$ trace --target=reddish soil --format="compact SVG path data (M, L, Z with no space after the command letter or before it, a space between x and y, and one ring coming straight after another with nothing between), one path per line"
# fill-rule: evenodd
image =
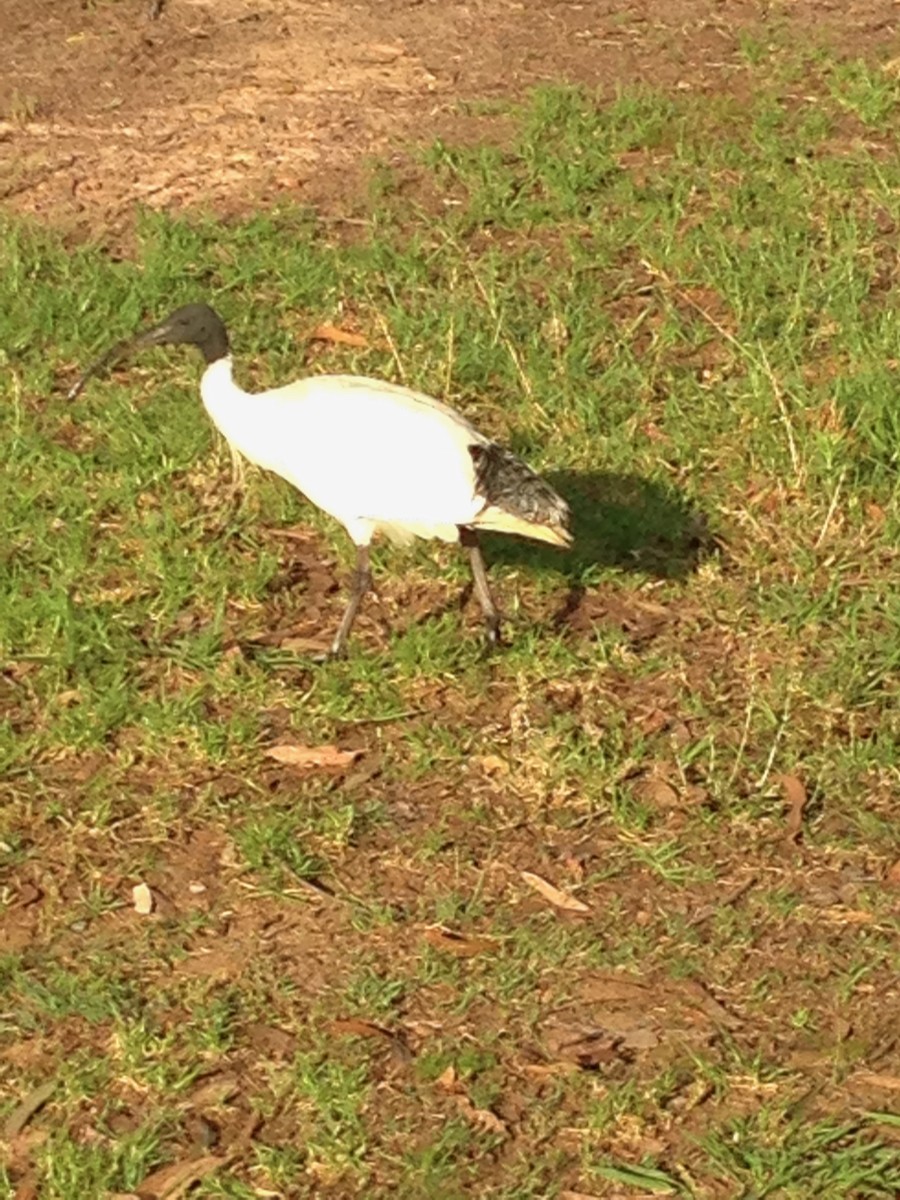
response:
M890 0L803 0L784 6L751 0L587 0L583 2L498 0L165 0L155 21L146 0L5 0L0 16L5 68L0 77L0 199L15 210L38 214L102 238L128 225L138 205L173 211L195 204L227 213L284 200L306 202L345 216L360 194L366 160L396 154L413 139L425 142L439 133L459 138L476 136L490 127L492 117L464 115L459 102L520 94L541 81L574 80L611 91L618 85L643 80L687 90L734 86L746 66L739 52L741 36L750 33L763 42L788 35L838 44L846 54L869 53L893 33L896 11Z

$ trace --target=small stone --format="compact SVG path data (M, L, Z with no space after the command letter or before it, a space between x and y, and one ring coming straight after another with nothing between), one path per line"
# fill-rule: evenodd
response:
M150 888L143 882L134 886L132 890L133 902L134 910L141 915L149 915L153 910L154 905L153 898Z

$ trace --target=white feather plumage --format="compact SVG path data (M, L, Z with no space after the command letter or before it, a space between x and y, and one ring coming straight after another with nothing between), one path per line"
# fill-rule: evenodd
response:
M416 538L459 542L459 527L473 524L488 501L477 493L475 466L468 446L490 444L461 415L426 395L374 379L342 375L313 376L260 394L246 394L233 380L230 357L209 364L201 380L201 398L210 417L229 445L256 465L274 472L295 485L312 503L341 522L356 545L368 545L378 531L399 542Z

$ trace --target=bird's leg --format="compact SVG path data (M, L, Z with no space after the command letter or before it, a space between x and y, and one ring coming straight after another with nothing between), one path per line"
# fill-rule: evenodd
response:
M333 641L330 651L330 657L340 657L345 649L346 643L355 621L362 599L372 587L372 579L368 545L357 546L357 559L351 580L350 597L341 624Z
M473 578L474 591L483 613L488 641L491 646L501 645L500 615L492 597L488 581L487 573L477 534L474 530L466 527L460 527L460 542L467 549Z

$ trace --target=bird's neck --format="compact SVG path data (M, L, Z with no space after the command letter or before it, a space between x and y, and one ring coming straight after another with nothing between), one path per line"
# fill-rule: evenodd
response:
M232 376L231 358L225 356L208 365L201 379L201 393L204 406L214 425L229 444L233 452L259 466L284 474L281 464L284 444L278 412L277 393L273 401L273 393L248 393L237 385Z
M235 404L247 398L247 394L234 381L232 371L232 361L230 355L225 355L208 364L201 378L201 394L204 405L211 414L214 407Z
M205 408L212 420L229 442L234 441L234 431L253 418L249 395L240 388L233 379L231 357L226 355L209 364L203 373L200 386L202 400Z

